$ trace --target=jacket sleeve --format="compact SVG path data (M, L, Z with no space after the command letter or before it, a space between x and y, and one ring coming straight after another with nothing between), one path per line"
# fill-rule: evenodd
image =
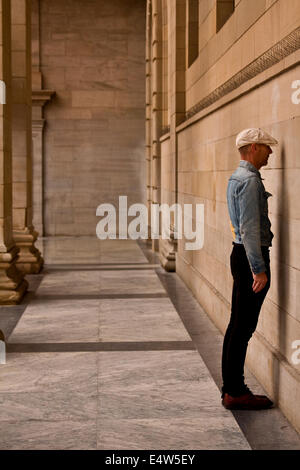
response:
M241 187L239 192L237 195L239 203L240 213L240 231L242 240L251 269L254 274L258 274L266 271L266 268L261 249L260 220L260 192L259 181L254 176L246 180Z

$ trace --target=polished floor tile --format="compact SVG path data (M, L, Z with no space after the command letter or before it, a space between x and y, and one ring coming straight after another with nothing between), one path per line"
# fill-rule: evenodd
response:
M34 420L30 419L25 421L10 421L1 426L0 450L95 450L97 445L97 427L96 420L77 421L70 418L69 419L57 421L49 420Z
M40 296L71 295L95 295L99 294L100 282L100 271L81 271L51 271L45 274L45 276L40 285L35 296L42 297Z
M100 353L99 370L99 419L102 424L98 436L98 448L119 449L150 449L161 448L158 443L164 442L164 449L249 449L249 446L232 417L221 405L219 391L210 376L203 362L196 351L168 351L163 354L160 352L122 353L122 359L120 353Z
M9 343L53 343L58 342L62 343L85 342L93 342L98 341L99 335L99 323L100 319L99 308L99 300L81 299L67 300L45 299L42 297L35 299L34 298L26 310L26 315L23 315L9 339Z
M102 300L100 303L100 341L106 341L189 341L190 337L187 333L172 303L168 298L138 299L114 299Z
M0 425L1 429L0 442L0 449L94 449L96 441L98 389L97 370L97 362L98 358L96 353L55 353L43 354L9 354L7 364L0 368Z
M166 293L166 292L155 272L147 270L140 270L136 271L128 270L129 271L124 270L120 271L100 271L100 294L104 294L115 293L119 294L160 293Z
M90 393L91 388L95 388L97 383L98 359L97 353L91 352L87 353L79 352L73 353L10 353L7 358L7 363L0 368L0 394L5 393L15 393L22 392L39 393L46 392L58 392L62 391L68 394L77 392L86 393ZM0 423L1 421L1 412L0 414Z
M236 424L229 415L220 420L220 417L207 420L206 415L203 419L201 416L189 418L145 419L105 419L101 421L102 425L98 433L98 439L97 448L100 450L156 450L160 449L167 450L250 450L249 445Z

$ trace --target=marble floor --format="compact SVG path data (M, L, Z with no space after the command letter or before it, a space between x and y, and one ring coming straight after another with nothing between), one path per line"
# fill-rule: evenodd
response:
M20 306L12 307L0 307L0 326L5 332L8 339L6 364L0 366L0 449L112 449L245 450L255 448L255 437L248 435L239 419L221 406L219 385L199 351L199 334L205 326L208 334L215 334L215 343L219 348L221 339L205 319L200 306L196 317L198 330L188 317L184 318L185 306L194 301L175 273L166 273L160 266L155 255L150 253L146 245L129 240L117 240L101 241L87 237L77 238L60 237L39 240L38 245L46 262L42 274L28 277L31 289ZM300 448L298 437L286 421L278 421L278 427L284 422L289 438L288 448ZM188 309L196 312L197 304ZM171 285L175 281L176 296ZM285 419L273 414L273 419ZM276 438L280 443L280 432ZM270 446L270 438L265 447Z

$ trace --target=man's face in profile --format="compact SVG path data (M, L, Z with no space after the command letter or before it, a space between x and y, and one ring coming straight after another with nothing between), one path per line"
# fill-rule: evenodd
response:
M256 144L255 147L256 147L255 152L254 158L255 160L256 166L258 169L268 164L268 159L271 154L272 154L272 150L271 147L265 144Z

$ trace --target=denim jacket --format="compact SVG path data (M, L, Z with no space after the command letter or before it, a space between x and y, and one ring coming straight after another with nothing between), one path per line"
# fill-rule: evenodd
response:
M262 255L261 246L271 246L272 242L273 234L270 229L271 225L268 215L268 197L272 195L265 190L260 173L250 162L242 160L239 166L229 179L227 190L227 196L228 208L234 235L235 243L244 245L247 256L252 272L256 274L266 271L265 263Z

